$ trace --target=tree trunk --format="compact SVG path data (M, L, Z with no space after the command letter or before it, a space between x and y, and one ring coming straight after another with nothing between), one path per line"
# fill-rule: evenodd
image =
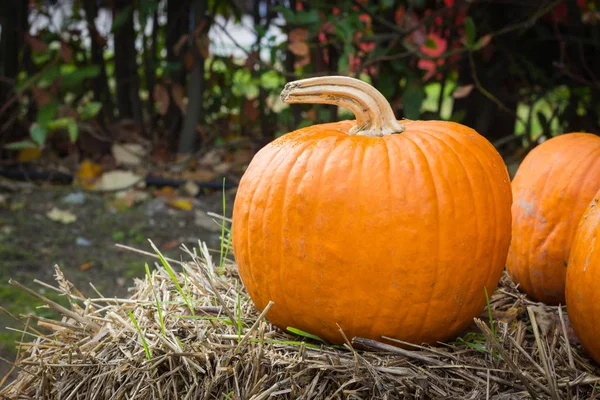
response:
M101 72L93 79L94 99L102 104L101 115L101 120L107 120L111 122L115 120L114 105L112 95L109 88L105 61L103 56L104 50L104 45L103 40L98 31L95 23L95 19L98 11L97 7L96 0L85 0L83 4L85 12L88 30L91 40L91 59L93 64L99 66Z
M203 26L198 35L199 38L208 33L209 23L206 17L207 5L207 0L193 0L192 8L195 24L194 29L190 29L190 35L188 41L193 60L193 65L190 74L190 81L188 93L188 100L187 111L179 140L178 149L178 154L189 154L196 150L198 139L196 128L198 124L203 122L204 116L204 102L205 78L204 74L205 70L204 66L205 60L198 47L193 32L198 26Z
M20 69L19 58L19 52L23 45L25 32L21 25L22 19L21 14L23 8L27 9L26 3L18 0L5 0L0 3L0 22L2 29L0 48L0 75L11 81L0 81L0 103L3 104L11 93ZM25 4L25 7L18 6Z
M142 32L143 57L145 81L148 94L148 100L146 104L147 108L148 117L150 121L154 122L155 113L154 108L155 103L154 98L154 90L156 78L157 41L158 21L158 12L157 10L153 13L152 24L152 30L149 36L146 36L145 31ZM144 27L147 21L140 21L140 25Z
M2 150L3 144L14 139L20 139L21 130L14 129L19 106L17 101L13 98L15 85L22 66L19 59L21 49L29 48L25 44L25 36L28 31L28 6L27 2L19 0L4 0L0 2L0 23L2 27L2 31L0 45L0 76L5 77L0 82L0 108L2 112L0 116L0 151ZM11 98L13 101L10 106L8 102ZM26 59L25 54L22 58Z
M143 128L143 116L141 102L139 94L140 85L138 75L138 68L136 59L135 38L135 34L133 22L133 9L130 2L125 0L115 0L113 8L113 21L118 19L120 13L127 13L120 26L116 26L114 35L115 49L115 73L117 92L117 101L120 117L125 118L132 118Z
M270 113L267 112L266 93L263 87L259 85L258 107L259 111L260 133L259 138L273 137L273 125L270 120ZM255 0L253 10L253 20L255 26L262 26L265 32L268 30L271 22L271 18L268 1L264 2L266 10L266 21L263 23L260 13L261 0ZM254 53L256 58L255 67L252 71L252 75L260 80L261 67L260 63L261 41L263 37L263 34L257 32L257 37L254 46Z
M190 0L167 0L167 5L166 9L167 17L165 43L167 54L167 62L169 66L168 73L168 79L166 83L170 101L166 115L164 119L164 125L167 132L167 142L172 146L172 150L176 150L178 138L182 128L183 115L180 109L173 100L172 91L172 84L178 84L185 88L187 78L183 64L183 53L177 53L175 49L178 42L188 31L189 24L188 20L190 13ZM178 64L178 68L173 67Z

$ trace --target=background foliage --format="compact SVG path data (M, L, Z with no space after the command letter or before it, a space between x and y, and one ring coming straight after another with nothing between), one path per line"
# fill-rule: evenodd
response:
M144 142L152 148L153 160L169 160L176 156L216 146L252 142L256 148L277 136L305 125L353 117L345 111L329 106L286 106L277 98L286 81L317 75L336 74L355 76L373 83L390 101L398 118L454 120L471 126L490 139L505 156L522 155L543 138L570 131L599 132L600 84L596 76L600 70L600 15L595 1L535 0L525 2L508 0L338 0L332 3L313 0L208 0L51 0L4 0L1 6L0 143L3 158L23 162L51 153L51 160L105 157L113 142Z

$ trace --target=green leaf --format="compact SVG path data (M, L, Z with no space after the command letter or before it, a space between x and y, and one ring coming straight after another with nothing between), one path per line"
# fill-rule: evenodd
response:
M345 19L339 21L335 26L335 31L337 38L341 40L344 43L350 43L351 41L353 29L351 22Z
M341 71L339 72L344 73L348 71L349 67L349 60L348 53L343 53L340 57L338 61L338 71Z
M56 65L47 69L43 72L39 78L38 85L41 88L45 88L49 86L56 81L56 80L60 75L60 66Z
M389 99L394 94L396 87L397 89L398 84L396 76L390 73L386 73L379 76L377 84L377 88L385 97Z
M62 84L66 87L70 87L80 83L84 80L88 78L93 78L97 76L100 72L100 67L97 65L91 65L78 68L74 69L67 73L63 74L62 79Z
M167 76L169 76L178 72L182 69L183 64L179 62L166 62L163 69L163 74ZM215 63L216 65L216 60ZM214 68L214 63L213 66Z
M79 129L77 123L74 119L69 119L69 121L67 125L67 128L70 140L73 143L75 143L78 137Z
M37 123L33 123L30 128L30 135L33 141L40 147L44 145L47 136L47 132L45 128L41 126Z
M98 102L89 102L79 110L80 117L82 120L86 120L95 117L98 113L102 107L102 104Z
M464 110L461 110L454 112L450 118L449 117L449 121L460 123L463 121L466 116L466 111Z
M159 2L156 0L148 0L140 2L139 9L138 19L141 26L145 26L149 17L158 9Z
M119 11L115 19L112 21L111 32L114 32L122 26L124 25L127 20L131 15L132 11L132 7L133 6L129 5L120 10Z
M472 48L475 42L476 32L476 30L475 25L473 20L469 15L465 20L465 32L467 40L467 47Z
M320 21L320 17L317 9L312 9L308 11L299 11L296 15L296 23L298 24L309 25L317 23L321 22Z
M435 50L436 48L437 50L437 45L435 41L433 39L429 38L427 38L424 44L427 48Z
M38 148L38 146L34 143L28 140L24 140L24 141L13 142L8 144L4 146L6 149L13 150L20 150L28 148Z
M69 117L61 117L63 118L58 118L48 122L46 126L47 130L54 131L62 129L67 129L68 127L69 121L73 119Z
M55 117L58 110L58 105L55 101L51 101L53 102L48 103L43 106L38 110L37 115L36 122L40 126L45 128Z
M282 5L278 5L278 6L273 7L273 10L277 12L281 12L284 18L288 24L296 24L297 20L296 15L293 11L286 7Z
M404 117L408 119L419 119L421 112L421 107L423 102L426 97L425 91L420 81L416 79L409 79L405 88L403 95L403 99Z

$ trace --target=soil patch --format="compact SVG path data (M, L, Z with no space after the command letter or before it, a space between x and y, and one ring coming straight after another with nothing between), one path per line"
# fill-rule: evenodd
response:
M208 247L218 252L221 242L220 237L221 229L206 212L222 213L223 200L221 192L217 191L197 197L191 201L192 209L188 210L171 207L164 199L151 196L132 207L116 209L114 205L115 194L97 194L78 190L76 187L31 187L15 192L0 194L0 306L15 315L31 313L43 316L51 316L53 312L46 308L40 308L41 303L8 283L9 277L39 292L40 286L32 281L54 282L54 265L58 264L69 280L87 296L98 297L90 283L105 297L125 297L134 277L143 277L146 263L154 263L153 259L114 247L118 243L145 250L152 251L148 238L166 255L177 258L181 256L180 244L196 247L199 239L207 243ZM0 313L0 356L11 361L15 359L15 341L20 339L22 335L6 327L23 328L5 313ZM64 223L52 219L47 214L54 209L67 212L77 217L75 221ZM230 190L226 195L226 215L230 217L235 193ZM64 304L64 298L57 293L41 288L44 295ZM0 360L0 375L4 375L11 367Z

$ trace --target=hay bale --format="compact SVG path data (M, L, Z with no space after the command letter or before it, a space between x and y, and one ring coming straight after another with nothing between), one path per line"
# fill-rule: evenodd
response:
M490 301L490 308L477 319L471 329L454 342L432 346L405 345L401 348L362 338L348 338L346 346L331 346L301 333L283 332L266 322L265 313L259 314L245 291L232 261L226 261L221 267L215 265L205 244L200 243L199 249L191 251L183 247L189 262L163 261L143 278L136 279L129 298L84 297L56 268L57 290L69 300L69 310L45 298L46 303L64 316L59 321L36 317L38 327L26 326L31 341L20 343L21 354L15 366L20 371L18 377L2 389L0 396L12 399L253 399L426 399L449 398L480 399L544 399L591 398L600 379L594 375L596 367L585 354L571 331L564 310L529 302L505 276ZM12 282L36 297L43 297L32 290Z

